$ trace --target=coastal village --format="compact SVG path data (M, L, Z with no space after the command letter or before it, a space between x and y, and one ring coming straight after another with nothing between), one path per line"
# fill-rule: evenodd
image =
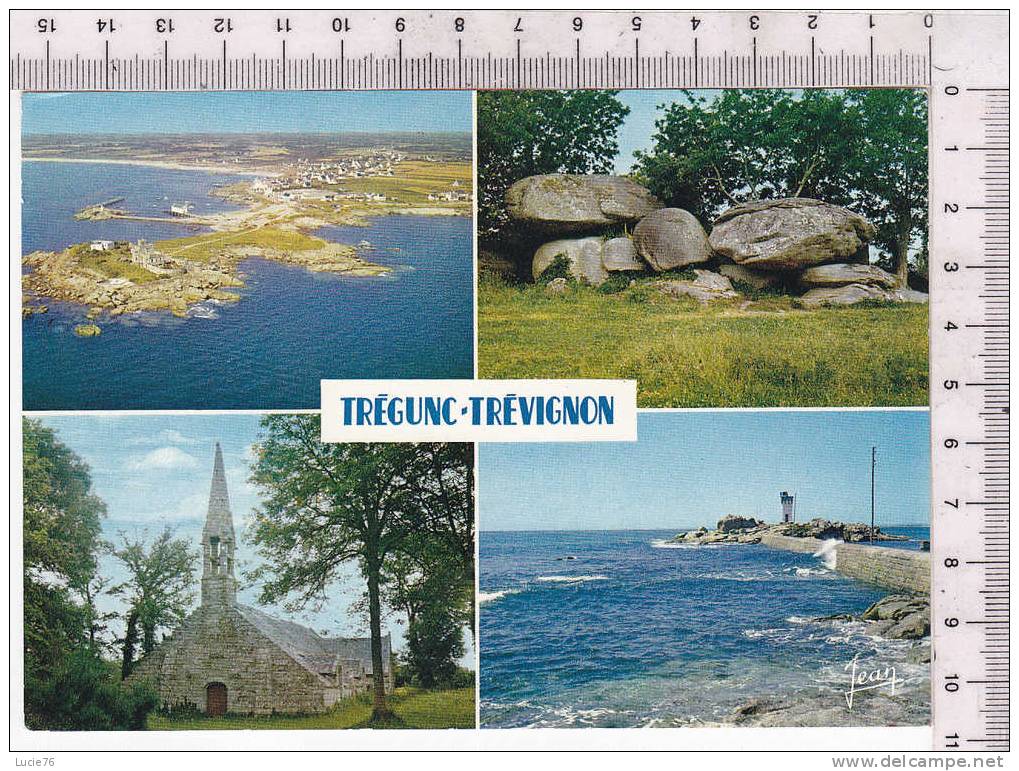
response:
M23 264L30 269L24 278L23 316L47 312L49 299L87 306L86 319L74 329L79 336L93 336L102 333L96 322L104 314L114 316L141 311L167 311L185 318L201 302L237 302L243 282L236 267L245 258L260 257L317 271L365 277L389 274L392 268L366 260L358 251L372 247L366 240L354 245L332 243L313 234L319 228L330 225L365 225L370 217L394 214L469 216L473 210L472 165L388 148L369 148L341 153L335 158L283 157L257 175L249 171L244 181L215 188L210 194L244 208L220 213L199 213L190 201L172 201L160 214L140 214L118 207L125 198L115 197L86 206L74 214L76 220L96 223L96 237L88 242L72 245L59 252L33 252L23 257ZM114 219L181 224L184 237L158 241L118 241L106 236L101 225Z

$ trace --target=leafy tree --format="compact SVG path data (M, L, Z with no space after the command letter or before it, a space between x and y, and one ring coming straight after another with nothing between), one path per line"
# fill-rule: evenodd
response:
M478 123L479 233L484 238L490 238L500 233L506 225L505 194L512 182L531 175L553 173L605 173L610 171L618 149L617 138L618 130L629 111L617 98L618 91L491 91L478 93Z
M475 538L474 515L474 446L466 443L431 443L417 445L413 466L408 476L413 503L420 517L416 530L417 536L404 541L403 549L415 559L422 575L428 577L439 576L447 588L444 605L458 612L458 617L475 630L474 606ZM437 596L436 587L432 587L429 594Z
M267 603L282 602L292 611L321 602L346 563L356 562L366 585L373 674L373 721L387 721L392 715L387 703L383 675L382 646L383 585L387 567L409 539L426 531L441 515L421 508L440 505L441 496L422 493L411 480L412 472L423 464L424 444L321 443L319 417L312 415L270 415L261 420L265 433L258 446L258 455L251 477L268 495L248 532L266 563L251 572L252 579L263 580L260 600Z
M875 245L891 257L901 285L905 285L911 251L918 270L925 258L927 175L927 107L924 92L908 89L839 91L729 90L711 97L685 91L682 100L661 107L651 150L637 153L634 175L669 205L691 210L706 226L724 209L749 200L799 196L816 198L853 209L869 218L878 229Z
M89 468L82 459L57 439L55 432L35 420L23 419L24 595L24 645L26 712L30 720L40 715L39 689L53 678L71 651L88 642L86 615L76 597L94 579L98 552L101 546L100 523L105 513L105 503L93 493Z
M150 653L157 644L156 636L159 630L172 627L182 622L194 600L195 572L199 554L191 549L189 541L183 538L174 538L172 528L166 527L149 547L142 538L130 539L122 533L123 545L113 551L114 556L128 569L130 578L110 591L125 597L128 605L122 649L122 676L127 677L132 670L140 631L142 656Z
M859 124L859 143L851 158L850 173L854 188L850 204L875 224L878 230L875 242L894 262L894 268L900 286L906 286L912 252L917 273L926 281L928 213L927 97L925 92L913 89L860 89L847 92L847 100Z
M665 112L656 122L652 151L636 153L635 175L669 205L687 209L707 225L724 209L754 199L806 196L827 199L846 197L849 181L845 162L859 131L841 92L808 91L798 96L787 90L726 90L714 98L683 90L683 100L660 106Z
M403 661L411 682L424 687L448 685L457 668L457 661L464 651L462 628L474 620L473 575L465 580L457 560L452 558L446 539L432 534L418 533L404 540L399 549L387 563L383 583L387 605L405 614L407 622L407 650Z
M405 660L412 673L414 683L425 688L451 685L458 670L457 661L464 653L464 648L461 625L447 607L435 602L425 603L408 628Z
M35 697L36 709L26 715L26 722L30 728L38 730L73 730L82 731L145 730L148 714L158 705L158 697L148 686L139 684L127 687L118 682L114 665L104 661L91 649L79 649L67 656L47 680L36 684Z
M85 616L88 644L91 649L101 654L112 646L109 638L110 622L116 619L118 614L114 612L100 610L98 603L99 597L112 593L113 586L110 578L97 574L79 590L79 594ZM104 550L108 550L109 544L104 544Z

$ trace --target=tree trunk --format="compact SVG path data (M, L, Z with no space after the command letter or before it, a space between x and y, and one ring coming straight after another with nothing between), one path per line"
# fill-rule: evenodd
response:
M139 615L136 609L132 608L127 617L122 653L122 679L126 679L130 674L133 667L134 659L134 653L137 642L138 634L138 625Z
M373 678L373 700L372 721L382 721L392 718L392 713L387 704L383 663L381 622L380 581L380 566L375 558L366 559L369 605L369 613Z
M143 624L142 649L142 655L147 655L155 649L156 645L156 633L155 626L147 623Z
M903 289L908 288L908 255L910 240L910 233L907 229L904 233L900 233L896 243L897 258L896 267L896 283L898 288Z

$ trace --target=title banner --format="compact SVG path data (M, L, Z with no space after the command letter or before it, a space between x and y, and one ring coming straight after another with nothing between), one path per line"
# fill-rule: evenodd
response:
M492 442L544 442L637 441L636 380L470 380L321 380L322 442L417 442L421 441Z

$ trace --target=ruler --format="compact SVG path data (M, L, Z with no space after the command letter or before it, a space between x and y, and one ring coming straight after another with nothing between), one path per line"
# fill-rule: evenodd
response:
M1008 749L1009 709L1009 158L1008 16L1000 12L879 12L319 11L233 11L12 11L10 88L37 91L400 89L879 87L922 87L930 90L930 201L932 524L932 697L934 745L936 749L990 751Z
M932 517L932 632L935 658L932 667L934 743L940 749L995 751L1008 749L1010 708L1009 655L1010 614L1009 557L1010 446L1009 319L1009 106L1007 32L1003 38L980 32L985 20L965 15L952 20L958 38L937 42L930 93L930 176L931 390L933 478Z
M948 34L951 16L917 13L775 12L449 11L161 11L16 11L12 13L11 88L29 90L436 89L752 87L925 86L931 81L931 49L938 30Z

